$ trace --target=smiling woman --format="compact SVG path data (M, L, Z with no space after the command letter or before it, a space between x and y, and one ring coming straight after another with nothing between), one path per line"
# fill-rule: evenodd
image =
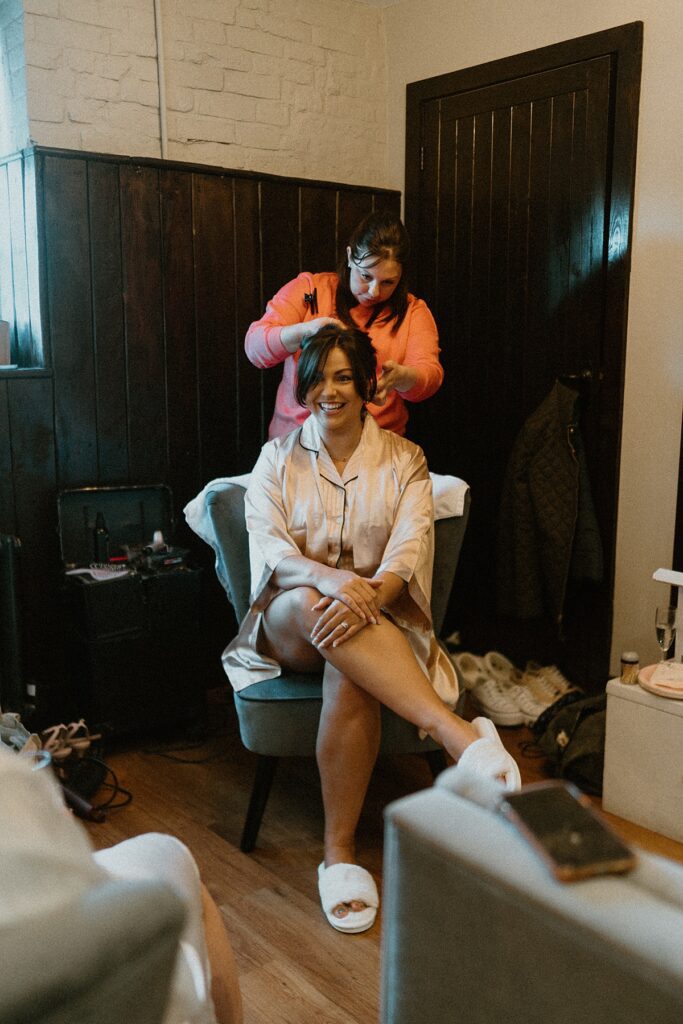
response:
M283 435L304 421L308 414L306 409L292 401L299 353L304 342L326 324L358 328L369 334L376 353L377 391L369 410L381 426L404 435L408 418L405 402L421 401L433 395L443 381L443 372L439 359L438 335L434 319L425 303L408 292L404 270L411 250L409 238L404 225L391 214L376 212L363 219L352 234L337 273L303 273L282 287L269 302L264 316L250 325L245 340L245 350L250 361L262 369L284 363L269 433L270 439Z
M376 392L375 355L367 333L332 322L304 341L300 356L296 398L310 414L301 427L266 444L251 475L244 503L250 543L252 603L222 661L233 686L237 691L283 672L323 672L323 705L316 745L325 814L325 858L319 869L319 891L328 922L340 931L359 932L373 926L378 904L377 890L369 873L355 863L355 831L380 741L380 705L385 705L435 739L454 758L491 777L501 776L512 789L519 785L519 774L488 719L467 723L453 713L459 687L453 665L438 644L432 628L430 604L434 530L431 482L423 452L410 441L380 428L365 408Z

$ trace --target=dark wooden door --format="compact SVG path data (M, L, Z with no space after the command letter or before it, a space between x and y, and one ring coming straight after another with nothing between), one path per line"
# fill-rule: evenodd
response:
M412 435L424 446L433 469L462 476L472 486L472 512L448 624L461 628L463 644L474 651L502 647L517 660L560 661L576 680L589 685L608 676L630 230L641 31L637 24L409 86L406 217L414 242L413 286L429 302L439 326L446 377L441 392L412 415ZM528 621L504 619L496 613L496 545L502 484L513 443L528 416L538 407L559 377L582 392L581 428L605 557L605 577L600 585L569 586L562 628L550 616Z

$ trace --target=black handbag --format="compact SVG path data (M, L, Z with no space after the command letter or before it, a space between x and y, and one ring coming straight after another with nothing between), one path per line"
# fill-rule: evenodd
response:
M585 792L594 795L602 795L604 764L606 713L606 693L586 697L579 691L573 691L566 695L546 710L533 725L532 729L538 745L551 763L556 776L570 780Z

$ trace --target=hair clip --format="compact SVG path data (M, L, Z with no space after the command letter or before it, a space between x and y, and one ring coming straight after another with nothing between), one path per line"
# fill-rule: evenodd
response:
M311 312L312 313L317 315L318 311L317 296L317 289L314 289L312 293L304 293L304 301L306 305L310 306Z

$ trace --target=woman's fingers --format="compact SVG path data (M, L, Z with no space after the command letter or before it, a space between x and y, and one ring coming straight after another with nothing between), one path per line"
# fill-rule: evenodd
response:
M336 647L343 643L362 629L367 625L366 620L359 619L350 622L350 617L346 617L336 624L331 624L323 637L315 645L319 650L331 646Z
M379 621L381 609L376 590L381 586L381 581L368 579L358 576L351 572L343 571L335 575L331 582L325 585L326 596L342 603L358 616L374 623ZM319 601L314 608L318 611L323 605Z
M346 605L339 601L335 600L322 613L315 624L310 634L312 643L317 643L344 621L349 625L355 622L362 617L358 616L349 609Z
M369 580L359 577L356 582L352 585L352 591L357 602L361 607L365 618L376 624L379 620L381 610L380 605L376 591L381 585L381 581Z
M331 645L336 645L354 635L368 623L365 619L355 614L342 601L334 600L322 613L312 629L310 636L311 643L319 649Z

